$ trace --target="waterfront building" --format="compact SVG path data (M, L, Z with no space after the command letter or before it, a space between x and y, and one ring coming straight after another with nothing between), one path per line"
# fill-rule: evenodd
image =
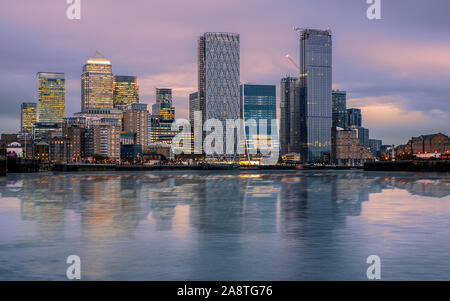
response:
M139 90L137 82L137 76L121 76L115 75L113 83L113 100L114 108L124 111L126 110L129 104L135 103L139 103Z
M93 143L92 138L90 134L91 133L87 126L87 119L84 117L70 117L64 119L63 128L63 136L67 141L67 162L82 162L93 156Z
M97 51L93 56L88 59L83 67L83 73L81 77L81 84L82 88L81 95L82 100L81 107L82 113L89 109L98 108L108 109L113 108L113 82L112 63Z
M350 127L361 127L362 125L362 116L361 109L355 108L349 108L351 109L347 109L347 125Z
M15 141L8 144L7 145L6 150L6 154L7 156L22 157L24 156L24 151L22 146L19 142Z
M310 162L326 162L329 158L331 151L332 106L332 39L330 30L302 29L300 33L300 72L298 105L295 106L295 114L299 117L294 124L290 125L294 128L294 132L299 131L300 152L303 160Z
M24 132L32 134L33 132L34 127L37 120L37 104L35 103L22 103L21 106L21 131Z
M121 128L119 123L117 119L113 118L101 118L98 120L93 120L91 127L93 131L93 144L94 156L99 155L107 158L112 161L120 161L120 136Z
M240 87L241 109L241 116L240 118L244 120L245 128L245 141L241 142L245 144L246 154L250 154L249 158L254 159L260 158L264 155L270 155L274 150L279 148L278 132L278 128L272 128L272 120L276 120L276 85L246 84L242 84ZM256 133L251 133L246 123L248 120L252 120L256 121L257 127Z
M358 137L358 131L354 129L345 129L337 127L332 129L332 148L331 159L332 163L340 166L343 165L351 165L349 166L362 165L367 161L375 159L368 149L364 146Z
M235 120L239 118L241 109L240 104L240 38L239 34L232 33L211 32L202 34L198 39L198 87L200 108L202 112L202 118L203 122L209 119L216 119L225 124L227 119ZM226 136L224 133L223 138L223 154L213 154L213 156L220 156L226 153ZM236 153L232 155L234 158ZM235 147L238 144L234 143Z
M49 152L50 152L48 143L44 141L40 141L36 143L34 148L35 152L35 158L40 160L43 163L48 163L49 161Z
M435 133L437 134L423 135L417 137L413 137L408 141L406 145L398 146L395 150L397 156L404 154L412 154L418 157L422 157L426 158L431 156L435 157L439 157L443 154L447 154L450 153L450 138L446 135L442 133Z
M280 90L280 129L279 134L281 153L283 155L288 154L291 150L291 121L294 115L292 111L295 101L295 96L299 94L295 92L298 87L298 78L290 77L286 77L281 79ZM299 131L295 134L299 135Z
M148 139L147 135L148 129L147 119L148 113L147 108L147 104L131 103L133 104L129 104L126 110L123 115L123 130L126 132L136 133L136 144L141 144L144 148L148 143Z
M143 153L143 149L142 145L138 144L122 144L120 147L121 161L124 162L129 162L133 163L137 161L141 161L142 159Z
M68 139L64 137L54 137L50 139L49 140L49 161L52 163L65 163L69 161L69 160L68 156L70 147L69 146L69 139Z
M40 72L37 74L38 78L38 97L39 117L38 115L39 122L54 123L61 123L65 115L65 77L64 73L46 72Z
M346 95L346 91L334 90L332 90L332 127L337 127L346 128L347 126L347 118Z

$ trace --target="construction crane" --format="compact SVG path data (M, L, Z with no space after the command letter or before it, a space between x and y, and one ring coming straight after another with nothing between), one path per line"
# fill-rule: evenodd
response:
M291 58L289 54L288 53L285 57L294 65L299 72L300 72L300 68L298 64Z

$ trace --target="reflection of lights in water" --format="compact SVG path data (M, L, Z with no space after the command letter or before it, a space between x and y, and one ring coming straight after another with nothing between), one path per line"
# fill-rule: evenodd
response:
M262 176L258 174L242 174L238 176L241 178L261 178Z

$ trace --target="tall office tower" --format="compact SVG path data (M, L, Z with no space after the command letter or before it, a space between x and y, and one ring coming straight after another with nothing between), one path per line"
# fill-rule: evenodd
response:
M281 152L281 156L291 152L290 144L291 138L290 131L291 133L291 107L294 103L295 95L297 94L295 91L297 82L299 78L287 77L281 79L280 90L280 135L279 133Z
M356 108L349 108L351 109L347 109L347 125L350 127L354 126L355 127L361 127L362 125L362 117L361 110Z
M347 118L346 97L346 91L334 90L332 92L332 103L333 107L332 116L332 127L335 127L346 128L347 124Z
M147 104L132 103L128 105L127 109L123 115L123 128L125 132L134 133L136 134L136 140L135 144L143 145L141 147L146 147L148 143L148 126L147 122L148 118Z
M199 133L199 129L194 127L195 123L194 117L194 113L197 111L201 111L200 108L200 103L199 94L198 92L194 92L189 95L189 120L191 127L191 144L192 144L191 148L191 152L194 153L195 140L193 139L197 138L197 141L200 142L199 138L201 133Z
M132 103L139 103L139 91L137 81L137 76L114 76L113 87L113 100L114 108L121 109L119 110L125 111L128 105Z
M331 150L332 107L332 39L330 30L301 29L300 34L300 73L299 108L300 114L299 123L293 124L293 127L299 128L302 160L310 162L324 162L329 161Z
M21 106L21 131L27 133L32 134L33 132L34 127L37 120L37 104L35 103L22 103Z
M245 123L245 136L246 154L250 154L250 158L260 158L264 154L269 155L273 149L279 147L279 142L276 134L277 128L272 128L271 121L276 118L276 85L241 84L241 108L242 106L241 117ZM252 133L247 126L247 121L251 119L255 120L257 125L257 129L256 133ZM265 129L262 125L265 124Z
M196 111L200 111L200 106L198 94L199 95L198 91L193 93L189 94L189 120L191 124L191 127L193 127L194 123L194 112Z
M63 119L65 116L65 77L64 73L42 72L38 72L38 86L39 118L39 122L54 123L62 123Z
M203 122L209 119L216 119L220 121L225 125L227 119L235 120L239 118L241 109L240 104L240 39L239 34L229 33L204 33L198 40L198 89ZM224 133L223 138L223 155L226 151L226 136ZM216 156L221 154L210 154Z
M156 92L155 94L156 100L155 104L152 105L152 115L159 115L162 107L172 107L172 89L162 89L156 88Z
M113 108L113 75L111 62L98 52L96 52L92 57L88 59L83 67L83 73L81 79L82 93L82 99L81 108L83 112L89 109L96 108Z

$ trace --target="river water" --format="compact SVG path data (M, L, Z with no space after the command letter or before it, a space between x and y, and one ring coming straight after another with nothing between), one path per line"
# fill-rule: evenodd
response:
M112 172L13 174L0 178L0 280L66 280L67 256L76 254L81 260L81 275L83 280L367 280L367 256L376 255L381 259L381 280L450 280L450 175L429 173L394 173L351 171L187 171L146 172Z

